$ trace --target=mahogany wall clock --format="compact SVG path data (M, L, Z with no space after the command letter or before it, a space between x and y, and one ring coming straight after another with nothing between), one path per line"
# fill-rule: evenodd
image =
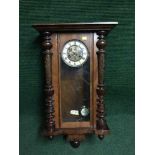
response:
M103 139L105 135L109 133L109 129L105 117L104 88L104 56L105 52L106 42L105 38L114 26L118 24L117 22L100 22L98 23L71 23L53 24L33 25L34 28L39 31L42 38L42 45L44 61L45 71L45 89L44 87L45 95L45 126L44 135L48 137L52 138L57 135L65 135L70 142L73 147L78 147L87 134L95 134L101 139Z

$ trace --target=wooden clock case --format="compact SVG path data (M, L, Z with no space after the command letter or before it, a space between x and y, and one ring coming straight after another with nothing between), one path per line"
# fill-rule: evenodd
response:
M97 23L73 23L51 24L38 24L32 26L40 33L42 40L41 46L42 44L44 62L45 72L45 84L44 88L45 94L45 129L43 132L45 136L52 138L57 135L65 135L70 142L73 147L78 147L83 139L85 139L85 136L89 134L95 134L100 138L98 139L103 139L105 135L109 133L109 129L105 117L104 91L104 59L106 42L105 38L114 26L118 24L117 22L99 22ZM60 53L64 45L67 41L73 39L77 39L83 41L87 47L90 53L90 121L74 122L64 122L62 118L61 100L60 97L61 93L60 62ZM67 98L70 96L64 96Z

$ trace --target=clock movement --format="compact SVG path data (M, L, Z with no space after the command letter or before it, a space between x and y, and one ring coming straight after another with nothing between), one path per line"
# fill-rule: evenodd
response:
M118 23L116 22L101 22L97 23L70 23L52 24L32 25L40 34L42 39L41 46L42 44L44 62L45 74L45 83L44 87L45 97L45 114L44 129L43 134L48 137L52 139L55 135L64 135L73 147L78 147L81 141L85 139L86 135L92 134L96 134L99 138L99 139L103 139L105 135L109 133L109 129L106 121L105 114L104 91L104 62L106 42L105 38L108 34Z

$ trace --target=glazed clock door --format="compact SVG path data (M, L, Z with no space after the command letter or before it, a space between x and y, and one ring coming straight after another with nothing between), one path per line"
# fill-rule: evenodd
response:
M91 111L92 105L92 94L91 96L92 89L91 80L92 82L92 77L91 73L92 67L92 49L91 51L93 44L93 34L89 33L60 33L62 34L58 36L59 54L59 68L60 94L60 118L61 122L60 124L62 128L73 127L90 127L91 125L92 115Z

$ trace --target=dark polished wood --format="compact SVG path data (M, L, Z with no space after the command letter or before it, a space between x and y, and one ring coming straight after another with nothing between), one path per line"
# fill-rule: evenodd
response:
M72 23L50 24L41 24L33 25L34 28L39 31L43 39L42 44L44 58L45 74L45 105L46 111L45 130L43 131L43 135L51 138L58 135L65 135L67 139L70 143L75 148L79 146L81 141L85 139L86 135L91 134L95 134L100 138L98 139L103 139L105 135L109 134L109 129L106 122L105 115L104 90L104 57L106 44L105 37L118 23L116 22L100 22L96 23ZM65 43L70 40L75 40L73 39L81 40L87 47L89 52L90 70L90 102L90 120L86 121L77 121L73 122L63 121L62 109L68 110L71 105L69 103L70 99L73 102L78 99L75 96L74 92L70 92L70 96L65 94L73 87L67 83L63 83L65 92L61 90L62 82L61 75L61 53ZM71 80L70 83L74 84L76 80L69 74L62 77ZM64 92L63 96L63 103L65 103L62 107L61 102L62 92ZM81 95L79 92L79 96L84 96L85 94L81 88ZM79 85L83 83L79 78ZM81 37L87 38L87 40L82 40Z
M55 127L54 114L54 102L53 97L54 91L52 83L52 66L51 68L52 60L52 54L51 50L52 46L51 39L51 33L49 32L45 32L43 33L42 34L42 40L43 38L42 45L44 58L45 74L45 85L44 89L45 93L45 102L46 122L45 124L46 128L47 131L54 132Z
M103 80L104 74L104 58L105 52L106 42L104 38L107 34L107 32L105 31L101 31L97 32L98 37L98 41L97 41L96 45L98 49L97 53L98 63L98 77L97 94L98 95L97 102L97 119L96 126L97 130L99 130L102 132L100 133L99 134L99 138L102 139L104 135L104 130L109 130L109 129L106 122L105 117L105 112L104 95L104 84Z
M44 32L45 30L49 32L76 32L74 31L79 32L95 32L101 30L107 30L105 31L110 32L115 26L116 24L117 26L118 22L96 22L92 23L69 23L53 24L37 24L32 26L40 32Z
M91 127L87 128L89 127L85 128L87 127L82 127L78 128L55 128L55 129L54 133L50 132L51 131L47 132L47 131L42 132L42 135L46 136L50 136L65 135L80 135L91 134L95 133L95 132L94 128L89 128Z

